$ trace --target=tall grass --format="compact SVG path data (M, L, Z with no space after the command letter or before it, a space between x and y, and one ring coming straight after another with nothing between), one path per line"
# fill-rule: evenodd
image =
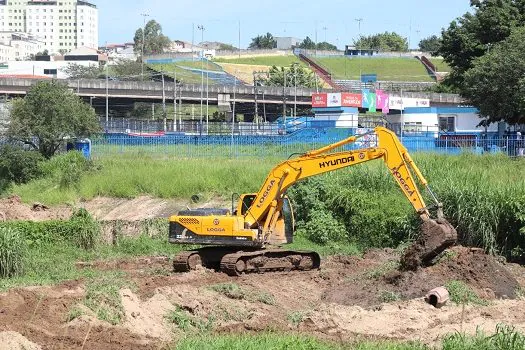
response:
M11 228L4 227L0 227L0 278L7 278L21 275L24 271L24 267L25 241L19 231Z
M78 176L78 183L72 187L64 187L59 185L57 176L48 176L25 185L15 186L13 192L19 194L26 201L36 201L52 204L75 202L81 198L88 199L98 196L132 198L141 195L149 195L162 198L189 199L194 193L205 199L215 197L231 198L232 193L248 193L258 191L269 170L283 159L268 157L177 159L139 154L124 154L118 157L102 157L94 163L95 170L90 170ZM512 160L504 156L464 154L459 155L415 154L415 160L444 206L446 216L458 229L462 244L482 247L491 253L506 255L515 259L525 259L525 165L523 161ZM294 201L298 220L306 227L314 211L324 211L324 215L313 215L325 219L331 216L344 225L351 241L362 246L394 246L411 238L418 232L419 221L413 209L401 192L381 160L315 177L293 187L289 192ZM425 194L428 204L431 199ZM318 227L313 223L310 228Z

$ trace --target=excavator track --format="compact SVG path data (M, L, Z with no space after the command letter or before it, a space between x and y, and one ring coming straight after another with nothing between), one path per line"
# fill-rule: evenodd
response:
M270 250L261 250L250 252L237 252L225 255L221 260L220 267L221 271L231 276L239 276L245 273L261 273L275 271L285 271L300 270L305 271L320 268L320 257L316 252L306 251L292 251L276 249Z
M175 272L188 272L195 269L200 265L204 267L221 271L231 276L239 276L245 273L260 273L276 271L285 271L300 270L305 271L319 268L321 259L317 252L309 251L295 251L276 249L272 249L249 251L239 251L236 249L228 247L207 247L194 250L181 252L174 258L173 265Z

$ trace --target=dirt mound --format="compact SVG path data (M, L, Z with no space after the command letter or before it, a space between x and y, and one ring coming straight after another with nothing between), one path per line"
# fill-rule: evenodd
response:
M0 200L0 221L20 220L41 221L56 219L68 219L71 215L71 209L66 207L50 208L40 203L35 203L32 205L23 204L19 196L12 196L8 198Z
M26 338L17 332L8 331L6 332L0 332L0 342L2 350L41 350L41 347L34 343L30 341Z
M519 284L517 280L505 266L497 261L494 257L484 254L482 250L460 247L454 247L446 252L434 266L414 271L403 272L398 270L397 258L379 261L377 266L363 274L353 277L349 282L327 289L322 297L325 302L366 307L377 306L384 302L402 299L410 299L423 297L430 290L436 287L442 286L453 280L463 281L475 291L477 295L485 299L508 298L515 299ZM358 265L363 263L357 262Z

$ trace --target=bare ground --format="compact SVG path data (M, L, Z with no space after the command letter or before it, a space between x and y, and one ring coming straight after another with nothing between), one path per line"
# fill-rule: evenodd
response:
M335 340L362 338L405 340L419 340L431 344L439 341L444 335L457 331L475 333L478 328L491 333L499 323L510 324L525 332L525 300L520 299L518 291L525 286L525 269L518 265L504 264L476 249L456 247L448 251L435 266L413 272L398 272L399 253L391 249L370 251L362 257L332 257L324 260L320 271L244 275L237 278L205 269L182 274L172 273L170 260L163 257L146 257L129 260L80 263L76 266L108 271L124 271L132 286L119 290L125 319L117 327L97 319L93 311L82 305L86 293L84 281L69 281L56 286L22 288L0 294L0 343L2 349L159 349L182 336L183 332L166 317L176 311L190 321L187 329L196 331L202 327L218 332L237 332L271 330L298 332ZM196 208L199 204L142 197L132 200L101 198L79 204L101 220L126 220L132 222L159 217L166 217L188 206ZM438 310L424 302L423 297L429 290L444 284L451 280L464 280L479 296L491 302L486 306L459 306L451 303ZM68 218L73 210L69 207L49 208L41 204L23 205L18 197L0 200L0 220L43 220ZM239 287L240 292L229 293L213 287L219 284ZM73 308L80 308L83 314L68 322L68 316ZM216 200L202 206L211 207L227 207L228 203Z
M132 286L120 291L125 317L120 325L114 326L96 319L91 311L67 323L68 312L84 299L84 281L71 281L57 286L23 288L0 294L0 339L10 338L14 342L39 345L42 349L80 349L85 340L85 349L158 349L182 336L183 332L166 318L171 311L178 310L194 322L188 329L208 324L216 332L260 331L264 330L293 331L335 340L349 340L357 337L402 340L420 340L432 345L448 333L462 330L472 334L479 328L492 333L498 323L512 324L519 330L525 331L525 300L513 300L518 283L516 279L523 281L525 271L518 265L504 265L485 255L467 248L455 247L450 255L432 268L401 274L395 272L396 253L391 250L374 250L362 257L333 257L324 261L320 271L244 275L237 278L213 271L203 269L181 274L172 273L169 259L157 257L146 257L129 261L91 263L89 267L104 271L116 269L126 272ZM422 297L429 290L451 279L464 280L479 294L491 302L486 306L459 306L450 303L439 310L425 303ZM235 294L213 290L218 284L237 285L242 292ZM402 299L385 304L384 292L390 292Z

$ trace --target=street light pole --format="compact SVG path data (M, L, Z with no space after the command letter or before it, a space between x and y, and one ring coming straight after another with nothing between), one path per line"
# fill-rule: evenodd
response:
M204 89L204 49L202 46L201 51L201 58L200 56L201 62L201 104L200 109L201 107L200 114L200 125L202 131L203 113L203 109ZM205 29L203 25L198 25L197 29L201 31L201 45L203 45L203 34Z
M141 62L142 62L141 67L141 74L142 82L144 79L144 58L145 38L145 33L146 17L149 17L149 15L144 13L140 15L143 16L143 24L142 35Z

